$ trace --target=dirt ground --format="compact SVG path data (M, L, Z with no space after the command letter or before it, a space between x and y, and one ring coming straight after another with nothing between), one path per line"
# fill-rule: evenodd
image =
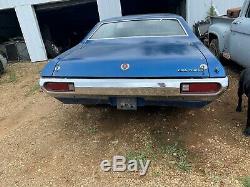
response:
M250 178L250 138L243 137L242 132L246 122L246 98L244 102L244 113L235 113L236 102L237 80L239 76L239 70L233 66L227 66L230 78L230 88L222 97L207 107L200 109L188 109L148 107L134 111L118 111L112 108L98 107L86 108L80 105L65 105L41 92L38 85L39 73L45 63L34 64L24 63L9 66L6 74L0 78L0 182L0 186L128 186L132 185L145 186L242 186L242 181ZM146 176L140 177L138 173L123 173L103 172L100 168L101 161L105 159L111 160L114 155L122 155L132 159L150 159L152 163Z

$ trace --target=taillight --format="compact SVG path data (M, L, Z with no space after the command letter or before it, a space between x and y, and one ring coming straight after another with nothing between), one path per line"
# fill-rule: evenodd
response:
M220 91L221 87L222 86L218 83L182 83L181 86L181 93L186 94L203 94L216 93Z
M75 91L74 83L67 83L53 82L49 82L44 84L44 88L48 91L55 92L71 92Z

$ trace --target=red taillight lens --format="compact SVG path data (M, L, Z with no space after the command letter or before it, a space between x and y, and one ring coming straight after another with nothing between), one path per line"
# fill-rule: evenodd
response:
M185 83L181 84L181 93L192 94L201 94L216 93L220 91L221 87L222 86L218 83Z
M46 83L45 82L44 87L47 91L56 92L71 92L75 91L74 83L62 83L52 82L48 82L50 83Z

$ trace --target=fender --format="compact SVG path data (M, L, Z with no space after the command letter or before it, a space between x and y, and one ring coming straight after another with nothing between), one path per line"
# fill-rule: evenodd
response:
M211 25L209 29L209 39L210 43L212 39L211 37L212 35L216 36L219 42L219 49L221 53L226 52L228 52L228 48L229 44L228 43L231 32L231 24L225 23L216 23L212 25Z

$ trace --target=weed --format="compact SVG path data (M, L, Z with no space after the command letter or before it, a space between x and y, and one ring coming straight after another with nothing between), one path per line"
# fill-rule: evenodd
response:
M87 129L88 133L93 134L95 134L97 131L97 127L95 126L91 126Z
M0 80L0 84L13 83L15 83L17 81L17 77L15 71L8 71L10 70L6 71L6 73L2 76Z
M137 161L142 160L144 164L146 163L149 158L154 159L156 158L156 154L154 154L152 143L146 142L145 148L139 151L131 151L126 154L126 159L129 160L135 160Z
M171 157L175 158L176 162L176 166L181 170L187 172L191 170L191 165L188 161L187 158L187 154L188 152L177 143L176 143L172 145L168 145L162 148L163 153L166 154L170 155Z
M7 82L8 83L15 83L17 81L17 77L15 72L13 71L12 70L9 74L9 78Z
M126 156L126 159L129 160L135 160L137 161L142 160L144 162L148 161L147 160L147 155L145 151L130 151L132 152L128 152Z
M250 176L245 176L247 177L243 177L242 180L241 180L244 187L250 187Z
M161 175L162 174L158 171L153 173L154 177L160 177Z
M177 167L181 170L187 172L189 172L190 171L192 166L191 165L186 159L180 159L177 163Z
M37 92L40 88L39 84L37 84L33 85L30 89L29 92L24 95L28 96L32 95Z

